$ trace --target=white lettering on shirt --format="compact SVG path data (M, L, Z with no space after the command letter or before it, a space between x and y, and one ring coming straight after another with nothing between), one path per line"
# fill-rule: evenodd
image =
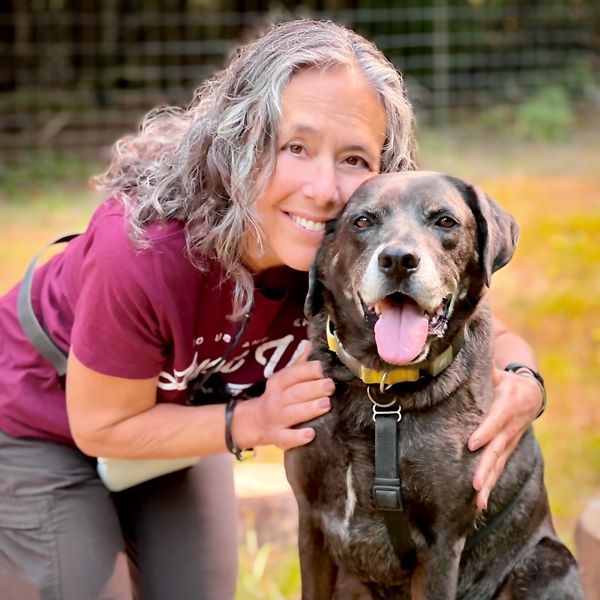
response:
M187 368L180 371L174 369L172 374L163 370L159 375L158 388L165 391L181 391L187 389L188 383L194 379L200 374L216 367L215 372L232 373L242 368L248 359L253 357L259 365L263 366L263 376L266 380L275 372L282 357L295 338L290 334L282 338L270 341L266 338L243 344L244 351L226 363L218 364L222 362L221 357L215 358L207 358L198 363L198 352L195 352L191 363ZM294 364L303 351L309 340L304 339L299 342L294 353L286 366ZM238 393L256 382L245 384L228 384L231 390ZM215 338L222 339L229 335L218 334ZM196 338L195 344L202 343L203 338ZM256 345L254 352L249 349Z
M280 339L269 341L261 345L256 349L255 356L257 362L265 367L263 372L265 379L270 377L273 373L279 361L289 345L293 341L294 336L290 334ZM265 355L270 349L275 349L268 362Z

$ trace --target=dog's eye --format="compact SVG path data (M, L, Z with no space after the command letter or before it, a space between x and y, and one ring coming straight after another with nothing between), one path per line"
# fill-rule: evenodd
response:
M446 229L450 229L459 224L452 218L446 215L447 216L442 216L436 220L435 225L442 228Z
M366 228L371 226L373 224L372 220L368 217L364 215L360 216L354 220L354 226L360 229Z

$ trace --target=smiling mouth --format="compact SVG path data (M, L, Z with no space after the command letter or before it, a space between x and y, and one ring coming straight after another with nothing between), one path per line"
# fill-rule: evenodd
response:
M286 213L291 219L294 223L303 229L314 232L320 232L325 231L326 223L325 221L315 221L304 218L290 213Z
M426 312L413 298L397 291L377 301L373 306L366 306L363 301L364 318L368 325L373 328L378 351L381 358L390 364L404 365L423 360L427 355L430 337L442 337L446 331L452 305L452 294L442 300L439 306L432 312Z

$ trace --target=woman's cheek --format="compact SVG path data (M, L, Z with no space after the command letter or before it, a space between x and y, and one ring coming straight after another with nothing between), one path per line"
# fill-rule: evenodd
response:
M351 176L346 179L341 187L341 192L343 203L346 204L351 196L361 184L365 181L378 174L373 172L368 171L364 171L355 174Z

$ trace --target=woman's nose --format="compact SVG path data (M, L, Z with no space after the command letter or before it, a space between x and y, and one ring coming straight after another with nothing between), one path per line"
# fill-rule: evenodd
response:
M312 168L307 170L307 180L305 184L305 194L319 206L325 206L340 203L341 198L338 174L334 164L326 160L314 161Z

